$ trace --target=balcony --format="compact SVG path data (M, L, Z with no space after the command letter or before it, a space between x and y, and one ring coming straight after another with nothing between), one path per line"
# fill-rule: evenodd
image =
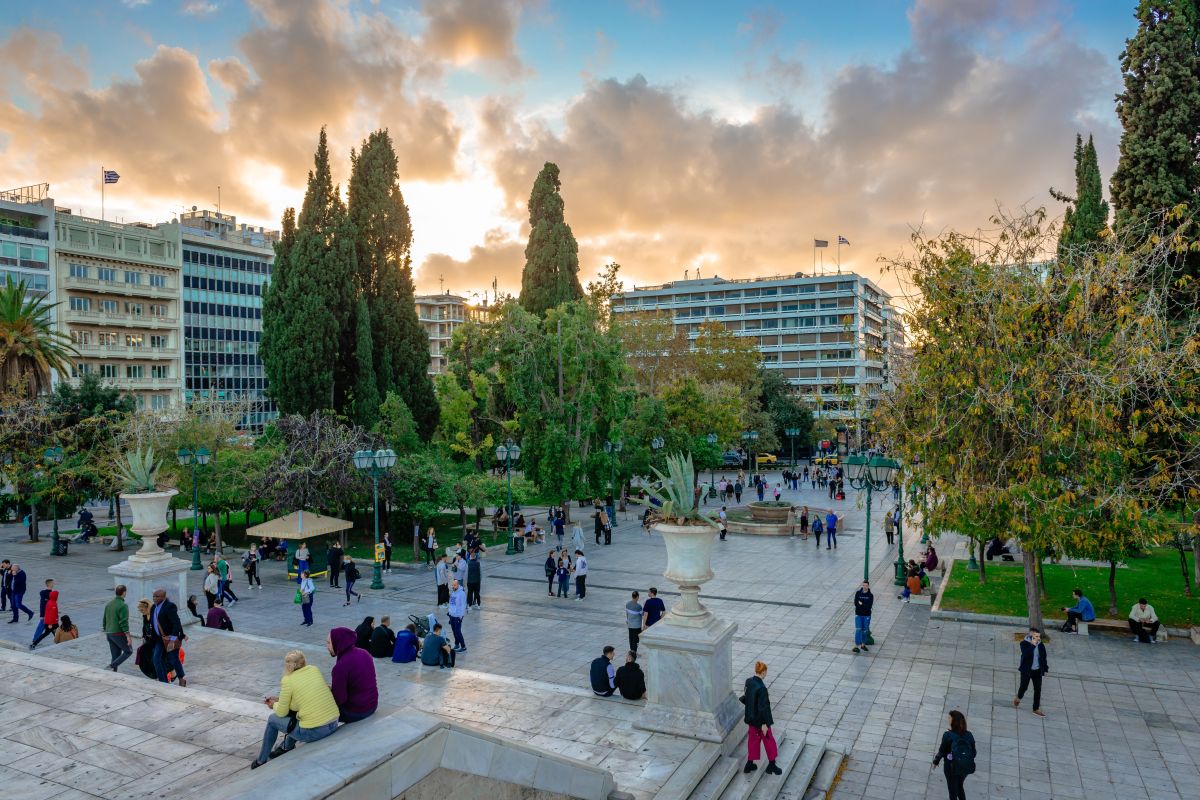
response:
M82 324L111 325L122 327L155 328L161 329L166 328L174 329L178 328L178 317L168 316L133 315L120 312L108 312L96 310L80 311L67 308L63 314L64 322Z
M178 350L173 348L149 347L132 347L124 345L106 345L89 343L75 345L77 351L84 357L104 359L109 358L137 358L156 359L179 358L180 354Z
M49 233L31 227L0 224L0 234L28 238L43 241L49 241Z
M61 277L63 288L81 290L113 295L128 297L161 298L169 299L178 297L178 289L170 286L162 287L155 287L148 284L129 284L122 281L103 281L97 278L72 276L68 274Z

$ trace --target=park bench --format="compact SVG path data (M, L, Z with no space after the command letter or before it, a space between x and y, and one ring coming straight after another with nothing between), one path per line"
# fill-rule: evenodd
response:
M1078 636L1089 636L1089 629L1094 629L1130 635L1127 621L1097 618L1091 622L1079 621L1078 626ZM1165 642L1170 639L1165 625L1159 627L1157 637L1158 641Z

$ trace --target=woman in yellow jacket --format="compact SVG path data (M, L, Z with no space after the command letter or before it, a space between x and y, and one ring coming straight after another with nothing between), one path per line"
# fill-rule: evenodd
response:
M265 698L264 703L274 710L268 719L259 756L251 765L253 769L280 755L294 749L296 742L313 742L332 734L338 726L339 711L331 691L318 667L307 665L304 655L299 651L291 651L285 656L279 696ZM279 733L285 734L283 744L278 748L273 749Z

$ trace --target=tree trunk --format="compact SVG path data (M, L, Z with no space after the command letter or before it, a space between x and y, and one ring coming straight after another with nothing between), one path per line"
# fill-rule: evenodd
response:
M39 522L36 502L31 504L30 524L28 535L30 542L39 542Z
M977 561L979 568L979 582L981 585L986 584L986 559L984 556L984 547L982 542L973 542L972 546L977 547L979 554Z
M564 516L564 525L571 525L571 505L569 500L565 499L561 502L561 506Z
M1184 539L1181 535L1175 537L1175 542L1176 548L1179 554L1182 577L1184 582L1185 596L1192 597L1192 590L1191 581L1184 545Z
M463 534L465 534L467 529L466 509L464 504L459 503L460 519L460 527Z
M1118 613L1118 601L1115 584L1117 565L1116 560L1110 560L1109 565L1108 587L1109 591L1109 616L1116 617Z
M1044 567L1041 554L1036 554L1036 565L1040 598L1043 600L1047 598L1047 592L1045 584Z
M223 551L221 517L220 512L219 511L214 513L214 529L216 537L216 553L222 555Z
M177 509L173 507L171 511L172 517L172 530L177 531L178 524L177 517Z
M116 515L116 525L117 551L124 551L123 524L120 505L120 499L118 495L115 499L114 503Z
M1043 624L1040 603L1041 599L1038 584L1038 573L1037 560L1032 550L1027 548L1022 550L1022 557L1028 618L1030 627L1036 627L1041 631Z
M1200 533L1191 537L1193 553L1193 574L1200 578ZM1198 519L1196 524L1200 525L1200 519ZM1200 517L1200 512L1197 516Z
M419 524L414 518L412 521L412 542L414 563L419 563L420 559L420 547Z

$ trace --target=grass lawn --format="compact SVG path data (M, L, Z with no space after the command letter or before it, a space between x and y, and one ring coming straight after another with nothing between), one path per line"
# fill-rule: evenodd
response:
M1185 597L1177 550L1155 548L1149 557L1132 560L1117 570L1116 583L1118 602L1118 620L1126 620L1129 609L1140 597L1145 596L1166 626L1184 628L1200 624L1200 598L1193 582L1193 598ZM986 569L987 585L979 585L977 574L966 569L966 562L961 561L955 567L942 598L942 609L997 615L1026 616L1023 570L1020 563L988 562ZM1080 567L1044 564L1047 599L1042 602L1042 614L1048 618L1066 618L1060 608L1073 605L1072 590L1079 587L1095 606L1098 618L1109 618L1108 611L1108 569L1104 567ZM1190 571L1192 556L1188 554Z

